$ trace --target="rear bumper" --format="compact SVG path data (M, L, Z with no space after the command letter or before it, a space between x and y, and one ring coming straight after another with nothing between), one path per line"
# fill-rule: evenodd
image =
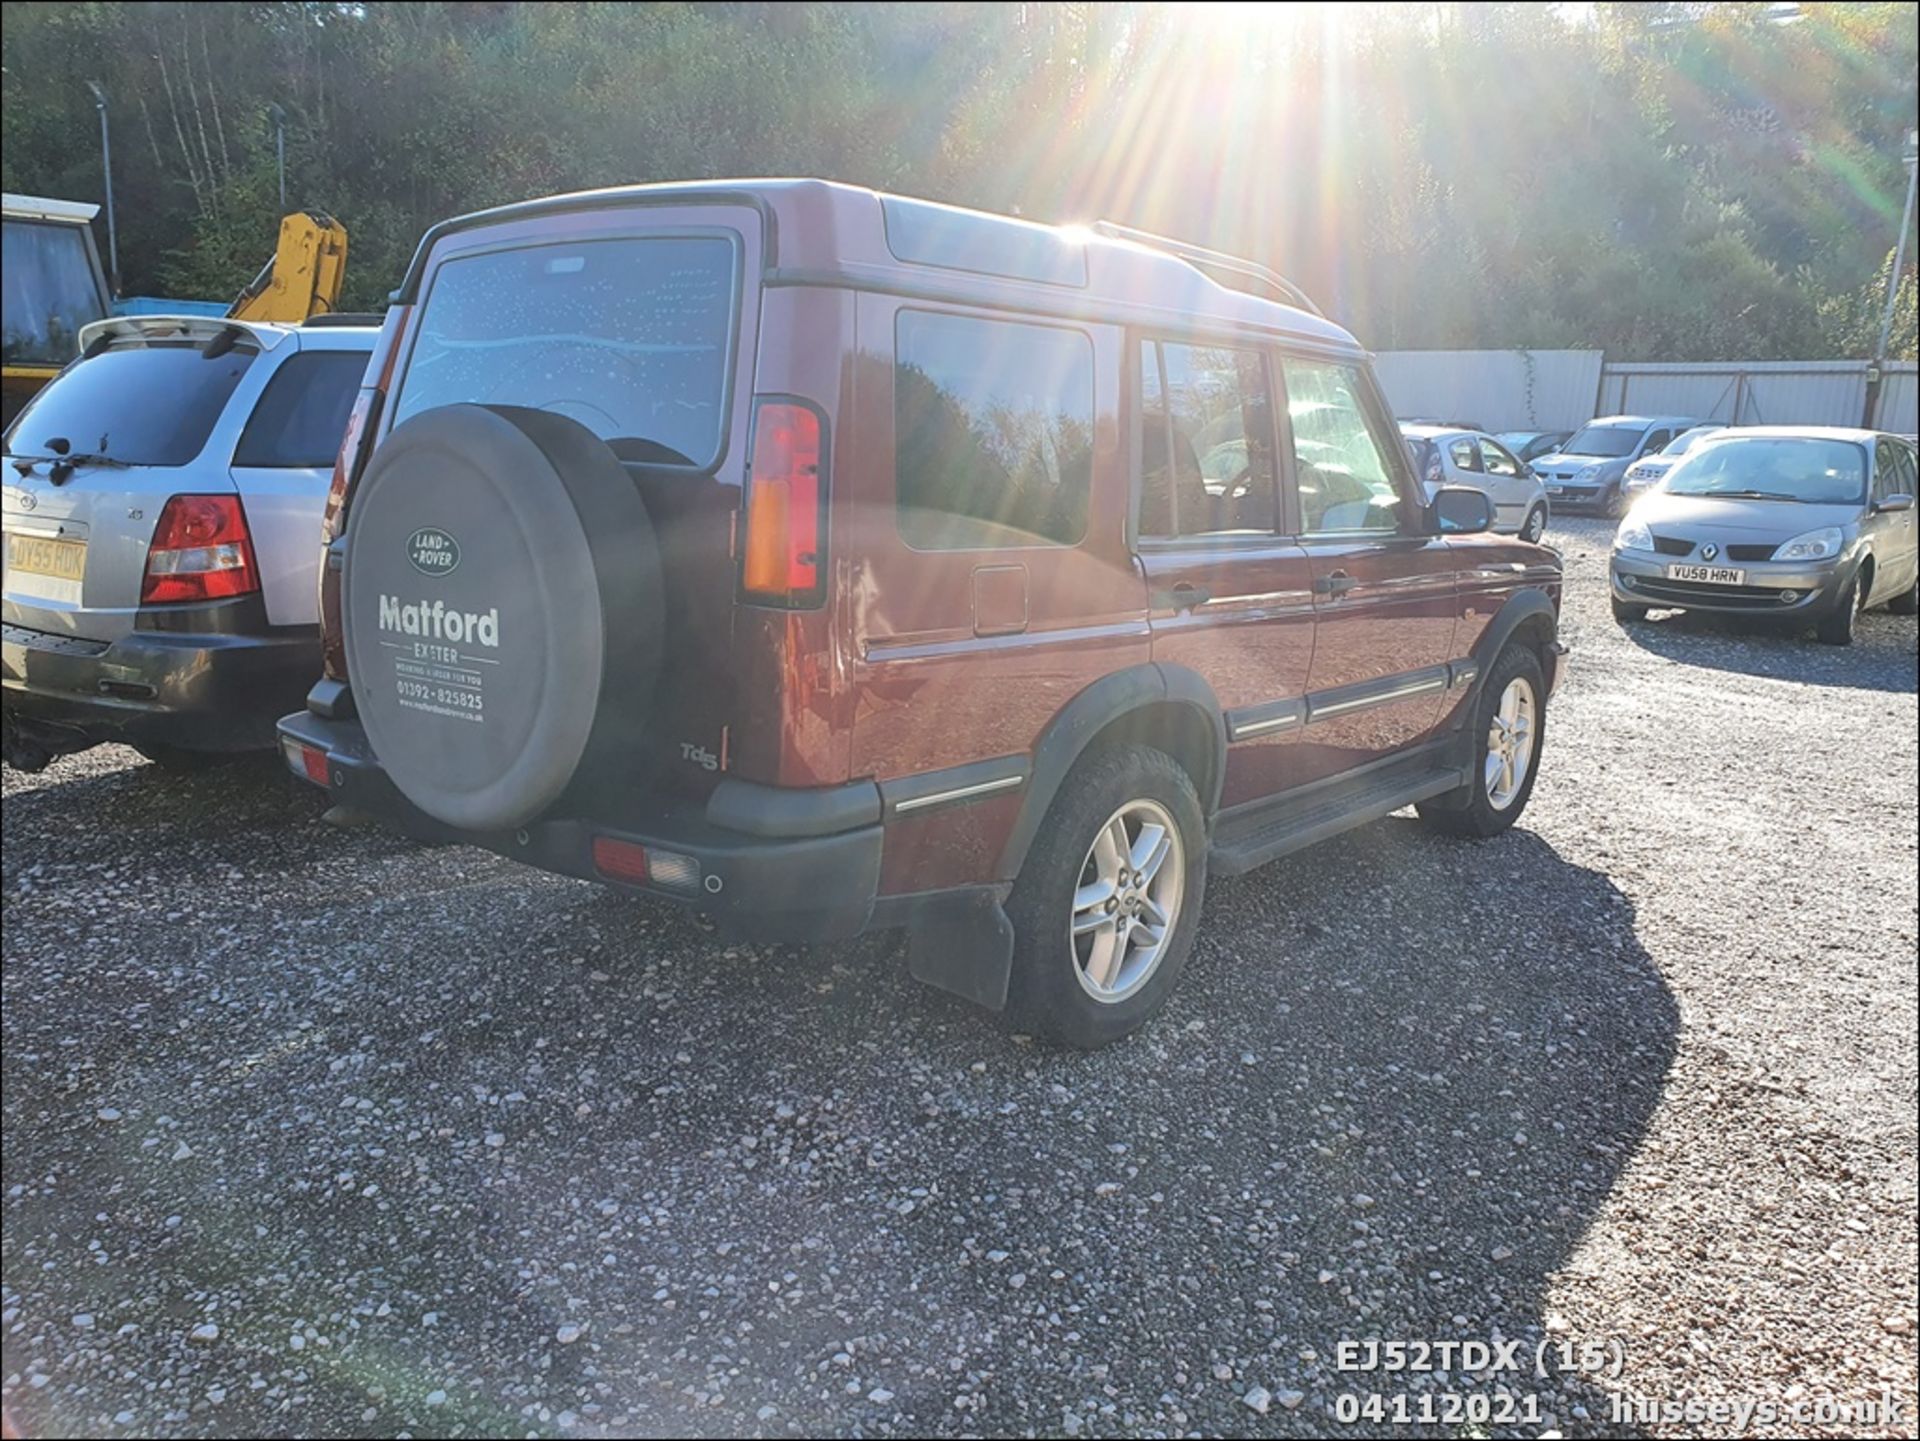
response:
M55 749L74 749L97 742L154 743L208 751L263 749L274 745L274 718L299 701L321 665L316 628L241 630L138 630L109 645L7 624L0 633L0 696L10 723L45 733ZM246 608L235 607L233 620Z
M878 788L870 783L797 792L727 780L705 804L651 803L615 824L571 819L541 820L508 834L457 831L428 816L409 803L377 761L357 720L322 717L304 709L279 721L281 739L324 756L324 786L338 802L378 815L421 839L475 845L540 869L659 896L707 913L730 934L751 940L808 941L849 937L868 927L879 889L883 837ZM603 837L691 860L680 883L638 882L605 873L594 863L594 842ZM299 759L289 756L297 775L322 783Z

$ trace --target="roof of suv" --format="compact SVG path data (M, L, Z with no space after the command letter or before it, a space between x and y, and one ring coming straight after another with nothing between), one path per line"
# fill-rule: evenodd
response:
M1615 415L1595 418L1585 423L1589 425L1609 425L1651 427L1657 424L1694 426L1702 423L1698 417L1675 415Z
M1838 440L1864 444L1892 433L1854 427L1774 425L1730 428L1724 439L1755 438L1779 438L1783 437Z
M1305 310L1222 285L1173 252L1077 226L1051 226L815 179L741 179L625 186L546 197L445 220L426 232L394 300L406 304L417 298L430 251L446 235L482 226L623 206L714 203L751 205L764 217L761 283L881 289L936 298L975 299L1051 313L1164 325L1199 320L1287 334L1329 350L1359 354L1359 344L1346 329Z

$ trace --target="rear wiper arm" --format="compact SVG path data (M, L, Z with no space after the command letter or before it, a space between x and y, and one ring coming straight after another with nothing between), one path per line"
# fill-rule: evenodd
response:
M7 457L17 473L24 477L30 473L37 464L50 463L49 478L54 484L60 484L70 477L77 465L89 465L116 468L130 468L130 462L100 454L81 453L60 455L19 455Z

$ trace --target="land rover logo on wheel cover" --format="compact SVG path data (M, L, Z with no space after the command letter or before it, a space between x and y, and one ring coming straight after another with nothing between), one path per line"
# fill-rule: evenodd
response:
M407 542L407 558L417 571L430 576L441 576L451 573L458 566L461 556L459 544L450 534L436 527L425 527L415 531Z

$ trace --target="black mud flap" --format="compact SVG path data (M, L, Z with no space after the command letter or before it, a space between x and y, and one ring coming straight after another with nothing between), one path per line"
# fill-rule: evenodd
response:
M1013 926L993 891L982 890L931 899L915 907L910 924L907 967L913 978L996 1012L1005 1009L1011 972L1014 937Z

